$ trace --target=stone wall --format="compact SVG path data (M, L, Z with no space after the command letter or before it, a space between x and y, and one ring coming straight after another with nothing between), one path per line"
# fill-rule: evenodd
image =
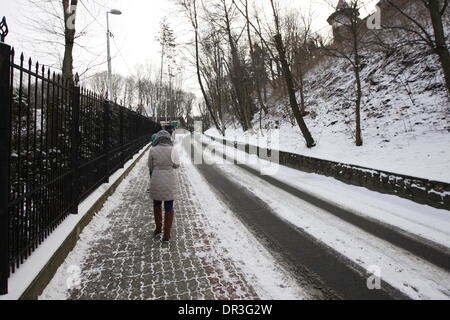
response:
M279 164L295 169L310 173L314 173L334 178L348 184L362 187L385 194L391 194L440 209L450 210L450 184L442 182L429 180L421 178L403 175L395 173L342 163L309 157L297 154L287 152L279 151ZM253 153L259 155L261 150L263 154L270 155L273 150L266 150L245 144L234 142L234 147L249 153ZM208 137L214 140L226 144L227 140L216 139L212 137Z

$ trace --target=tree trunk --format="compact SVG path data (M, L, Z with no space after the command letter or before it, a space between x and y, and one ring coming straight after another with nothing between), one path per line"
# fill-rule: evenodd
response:
M237 99L233 90L230 90L231 105L233 108L234 114L237 119L240 123L243 128L245 128L245 122L243 117L241 113L241 111L237 102Z
M435 50L438 55L439 56L448 92L450 95L450 55L449 51L447 47L445 33L443 26L442 17L439 5L440 1L436 0L430 0L428 6L433 26L436 46Z
M195 43L196 61L197 75L199 83L205 102L207 108L210 114L215 126L220 133L221 130L217 120L212 108L204 87L201 75L200 66L199 48L198 29L197 12L196 3L194 0L194 11L195 19L194 23L195 31Z
M216 81L217 99L218 109L221 125L222 123L221 130L222 136L225 136L226 130L224 118L224 111L222 108L222 88L221 84L222 76L222 63L219 46L217 46L216 51L217 49L217 54L216 58L217 62L217 72L218 72Z
M245 13L247 32L248 41L250 50L250 54L252 62L251 64L252 66L252 70L254 77L255 84L256 88L257 98L260 105L260 110L261 108L264 110L265 114L268 114L268 110L263 101L261 93L261 87L257 72L257 68L255 58L255 54L251 37L250 27L250 23L248 11L248 0L245 0Z
M356 127L355 136L355 140L356 146L362 146L363 142L361 130L361 106L362 92L360 74L360 66L359 45L358 38L359 34L358 25L358 18L355 14L352 18L352 27L353 43L354 65L354 69L356 85L355 115L356 119L355 120Z
M196 40L195 38L196 46L196 57L197 75L199 83L205 102L207 108L210 113L212 119L218 131L219 130L220 132L220 127L218 123L215 115L212 108L203 84L201 77L200 67L198 43L198 36L196 31Z
M299 82L300 100L300 111L302 116L306 116L307 114L306 110L306 106L304 90L304 75L303 70L301 65L299 65Z
M73 81L73 52L75 37L75 20L74 16L76 13L76 7L78 3L78 0L62 0L63 7L64 13L64 32L65 46L63 62L62 69L62 75L64 80Z
M165 46L166 45L162 44L161 51L161 60L160 73L159 92L158 105L159 103L159 112L160 110L162 115L163 114L162 111L164 110L163 97L163 78L164 68L165 50ZM160 117L159 113L158 115L158 119Z
M362 146L363 142L361 130L361 100L362 96L361 85L360 77L359 64L355 69L356 85L357 89L356 90L356 104L355 109L356 121L356 130L355 134L356 146Z
M289 95L291 108L302 133L305 139L307 147L310 148L314 147L316 145L314 140L300 112L295 93L294 84L291 71L289 65L287 61L283 42L281 34L276 34L275 39L276 47L280 57L280 61L282 69L283 74L286 82L286 88Z
M224 8L226 27L227 35L229 42L231 54L232 64L232 71L230 77L236 93L238 103L240 107L244 122L243 130L246 131L252 129L252 125L251 120L252 116L251 111L251 99L248 94L247 87L247 82L243 74L243 68L240 62L237 48L232 36L231 27L227 9L224 2Z

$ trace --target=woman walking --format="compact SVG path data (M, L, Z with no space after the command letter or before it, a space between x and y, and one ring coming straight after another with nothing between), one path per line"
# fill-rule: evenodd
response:
M160 237L163 232L163 242L169 242L171 238L171 230L174 217L174 201L176 197L177 183L175 169L179 169L179 158L177 153L173 146L173 143L170 134L164 130L158 133L149 154L148 164L151 176L150 185L150 196L154 201L154 216L156 227L154 234L154 238ZM163 220L162 209L163 201L165 210L164 227L163 229Z

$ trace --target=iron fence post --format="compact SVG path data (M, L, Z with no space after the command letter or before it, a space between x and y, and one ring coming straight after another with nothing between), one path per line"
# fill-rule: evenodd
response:
M103 105L103 136L104 158L104 176L103 183L108 183L109 181L109 147L110 131L109 133L110 125L110 102L106 99Z
M11 126L10 122L11 112L10 80L11 47L3 43L0 43L0 142L0 230L0 294L6 294L8 290L9 264L9 219L8 206L10 190L9 186L10 154L10 144Z
M118 161L123 166L127 157L131 158L133 153L137 151L135 145L141 145L145 137L140 135L156 130L160 126L135 113L108 101L99 100L99 95L80 89L77 78L74 83L64 81L48 68L36 63L36 70L32 71L31 58L25 67L23 53L17 66L14 62L14 50L9 46L0 42L0 295L8 293L8 281L10 273L15 271L31 253L34 248L50 235L68 213L77 214L79 202L92 192L102 179L108 181L110 172L118 167ZM103 147L104 158L97 158L98 152L102 152ZM0 22L0 36L4 33ZM99 128L103 119L104 128ZM93 121L95 124L91 130L90 125ZM120 111L120 125L117 118ZM104 146L98 149L102 141ZM100 175L104 169L104 178Z
M120 107L120 159L122 169L124 166L124 151L123 153L124 145L124 135L123 137L124 129L124 122L123 107Z
M72 129L71 144L72 148L71 152L72 174L71 196L72 206L72 214L78 214L78 208L80 196L79 182L79 162L80 140L80 97L81 91L79 86L73 86L72 105Z

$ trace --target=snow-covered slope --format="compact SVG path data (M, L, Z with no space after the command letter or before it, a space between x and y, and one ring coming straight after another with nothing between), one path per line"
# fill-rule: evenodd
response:
M362 53L363 68L361 76L363 81L362 123L364 147L356 147L354 143L354 76L350 66L345 60L330 57L306 74L306 90L307 111L311 112L305 119L317 143L317 148L307 149L299 129L289 117L291 113L287 98L275 100L272 96L270 103L273 107L271 113L263 118L262 127L271 130L280 129L280 149L309 156L352 164L446 182L450 182L450 104L439 62L436 56L427 54L423 47L405 47L393 54L387 54L379 50L367 50ZM255 144L259 133L242 131L237 124L230 124L226 136ZM216 136L220 135L216 129L209 129L206 134ZM259 130L259 119L255 115L254 128Z

